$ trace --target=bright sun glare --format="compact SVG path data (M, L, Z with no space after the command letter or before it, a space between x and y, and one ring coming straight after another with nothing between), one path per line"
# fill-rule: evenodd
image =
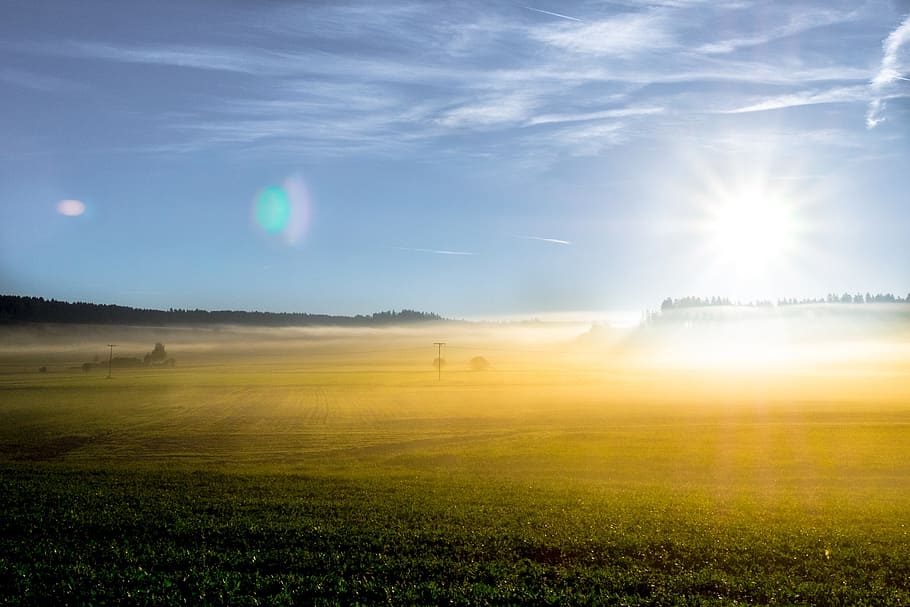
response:
M791 211L785 202L775 197L757 191L738 194L718 202L709 215L708 230L712 252L723 265L733 265L739 272L760 273L769 270L772 265L785 259L793 247L796 228Z

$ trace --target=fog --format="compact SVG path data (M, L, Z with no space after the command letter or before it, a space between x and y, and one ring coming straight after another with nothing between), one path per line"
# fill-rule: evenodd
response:
M910 306L903 304L877 304L850 306L824 304L765 308L724 307L675 310L652 317L635 326L621 329L604 322L557 321L487 322L436 322L376 328L310 327L266 328L224 325L163 327L45 324L0 327L0 364L6 372L19 372L41 364L50 371L70 369L85 362L106 362L111 353L108 344L115 344L113 356L141 358L158 343L165 344L168 354L181 366L243 361L252 363L280 360L375 366L395 365L422 368L432 365L436 355L435 342L444 342L443 355L446 370L469 370L471 358L483 356L492 370L532 370L540 368L573 370L646 369L681 370L696 369L791 372L801 370L871 373L897 372L905 369L910 358Z

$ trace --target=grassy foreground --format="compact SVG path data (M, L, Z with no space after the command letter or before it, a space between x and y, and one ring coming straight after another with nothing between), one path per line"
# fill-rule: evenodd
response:
M792 503L769 505L743 499L721 506L707 495L671 495L662 490L619 491L417 479L341 479L288 476L177 472L79 472L15 467L3 470L2 556L0 560L0 584L5 602L32 604L173 603L218 604L728 604L906 605L910 593L910 558L905 523L906 505L881 501L870 506Z
M0 381L0 604L465 605L501 604L720 605L736 604L910 605L910 387L905 360L873 367L878 372L721 373L624 368L596 358L529 356L479 348L460 354L454 347L442 382L409 343L398 343L391 355L378 337L358 351L320 344L304 351L259 349L254 363L200 349L177 369L82 374L63 361L47 373L27 372L8 354ZM489 356L494 366L484 373L468 371L467 360L477 352Z

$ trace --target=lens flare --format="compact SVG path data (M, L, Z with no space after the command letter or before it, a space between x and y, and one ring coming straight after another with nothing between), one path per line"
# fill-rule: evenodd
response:
M309 227L310 213L310 199L305 183L298 177L289 177L283 181L281 185L270 185L262 189L256 196L253 203L253 221L258 228L270 236L277 236L287 244L295 244L301 240Z
M85 204L81 201L74 199L65 199L58 202L57 206L57 210L61 215L73 217L83 215L86 209Z
M286 228L291 214L291 205L287 193L281 188L277 186L269 186L260 192L256 199L255 214L258 225L267 232L271 233L280 232Z

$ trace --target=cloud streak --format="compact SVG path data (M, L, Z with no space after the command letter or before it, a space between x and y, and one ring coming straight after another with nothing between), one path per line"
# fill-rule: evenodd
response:
M31 71L4 68L0 70L0 82L4 82L11 85L48 93L77 91L83 88L81 85L68 79L36 73Z
M549 11L528 6L523 5L522 8L531 11L543 14L577 22L580 22L584 20L578 18L559 13Z
M863 86L854 86L852 87L840 87L828 90L814 91L804 91L768 98L753 104L719 112L727 114L735 114L774 110L809 105L833 103L865 102L868 97L867 89Z
M842 12L836 11L825 8L810 8L799 12L795 12L785 16L785 22L777 27L763 28L762 33L719 40L702 45L698 50L710 54L720 54L731 53L739 49L763 45L782 38L798 35L810 30L847 22L856 19L859 15L858 11ZM802 10L797 7L797 11Z
M527 121L527 125L532 126L550 124L554 124L578 122L584 122L616 118L635 116L645 116L665 113L665 108L661 107L646 107L629 107L589 112L584 112L569 114L543 114L533 117Z
M251 74L274 73L288 70L288 57L254 51L240 51L231 47L187 45L149 45L119 44L90 41L69 41L56 44L19 44L18 49L40 54L124 63L156 65Z
M890 33L883 43L883 54L879 69L871 82L871 86L874 96L869 105L866 116L866 127L872 129L885 120L884 115L889 89L898 81L908 81L904 75L910 70L910 53L906 48L910 42L910 13L900 25Z
M476 254L472 252L438 249L433 249L409 247L394 246L394 249L405 251L438 255L455 256L472 256Z
M573 243L571 241L553 238L535 236L521 235L517 235L514 237L521 239L538 241L561 245L570 245Z
M524 121L532 114L535 102L527 96L519 95L500 95L479 103L469 104L447 111L437 122L444 127L452 128L473 127L485 127L516 123Z
M628 57L648 51L664 50L678 45L667 20L661 14L650 12L621 14L596 21L577 24L568 24L558 27L542 27L530 32L531 36L544 44L563 51L596 56L607 56Z

